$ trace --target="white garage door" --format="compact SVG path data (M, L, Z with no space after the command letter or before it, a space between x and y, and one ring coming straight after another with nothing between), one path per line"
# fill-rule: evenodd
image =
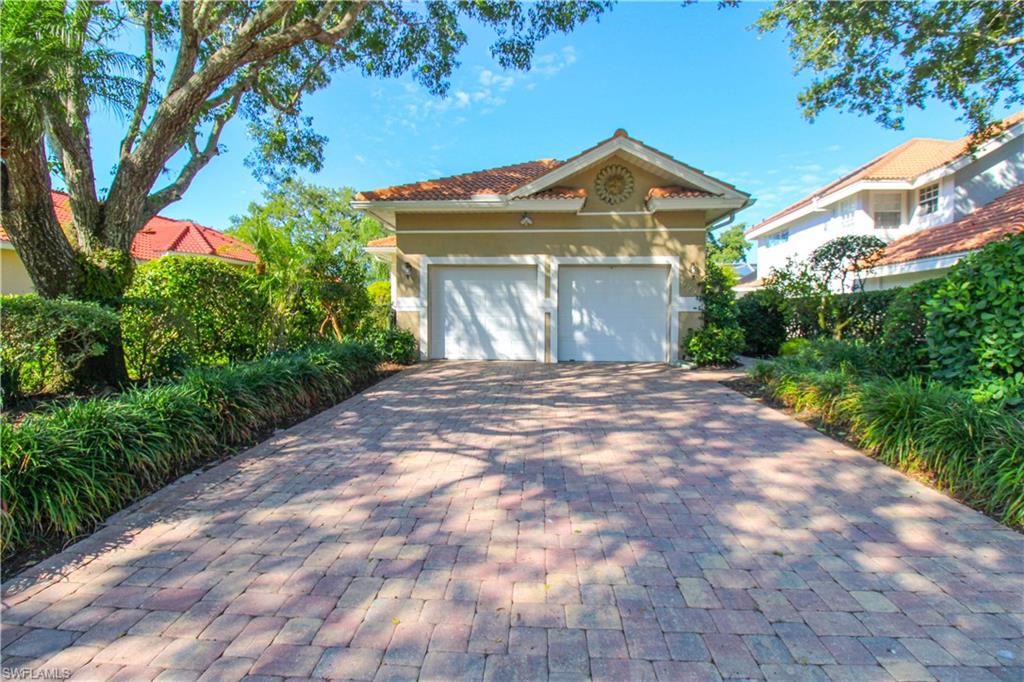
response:
M429 271L430 305L430 357L453 359L535 360L543 328L539 311L537 272L535 267L458 266L448 267L432 266Z
M662 266L561 266L558 275L558 360L599 361L643 361L664 362L668 360L668 342L669 268Z

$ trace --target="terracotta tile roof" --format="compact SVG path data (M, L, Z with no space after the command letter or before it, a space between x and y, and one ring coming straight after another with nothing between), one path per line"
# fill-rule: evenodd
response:
M675 185L671 186L653 187L648 191L647 199L693 198L716 196L707 191Z
M961 219L941 226L925 229L894 241L887 246L882 257L875 266L889 265L944 255L974 251L991 242L1010 234L1024 232L1024 183L1011 189L1002 196Z
M237 239L211 228L189 221L183 221L157 216L150 220L134 237L131 248L131 255L138 260L151 260L167 253L213 256L254 263L259 259L249 246ZM71 223L72 217L68 194L55 191L51 193L57 218L63 227ZM0 240L9 241L7 233L0 226Z
M535 199L539 200L548 199L565 199L586 198L587 192L585 188L578 188L555 186L557 187L551 187L521 198L531 200Z
M533 180L560 166L563 162L552 159L544 159L419 182L357 193L356 199L364 201L443 200L470 199L475 196L505 194L528 182Z
M765 219L747 230L747 234L770 222L789 214L812 203L815 198L825 196L861 181L910 180L954 161L969 151L970 135L956 140L945 140L925 138L911 139L875 158L846 175L819 189L793 204ZM1024 121L1024 110L1004 119L1000 125L1005 128Z
M397 246L397 239L395 235L391 235L384 237L368 241L366 246L372 248L389 247L393 247Z
M356 199L362 201L447 200L467 200L479 195L504 195L550 172L583 156L617 138L626 138L653 153L703 175L700 170L686 164L629 136L623 129L618 129L614 134L564 161L545 159L425 181L356 193ZM578 198L585 195L585 190L565 188L550 188L524 198L539 199L553 199ZM734 186L719 180L715 180L723 185L737 191ZM680 194L676 196L711 196L710 194L690 195Z

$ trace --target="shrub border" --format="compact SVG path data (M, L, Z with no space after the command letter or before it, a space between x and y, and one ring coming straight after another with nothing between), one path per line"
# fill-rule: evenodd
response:
M129 391L116 397L79 401L30 416L17 427L0 421L0 435L3 441L3 565L5 577L31 564L43 552L58 550L90 533L109 518L191 472L202 469L261 442L273 434L274 429L292 427L357 394L390 373L380 369L378 351L367 344L345 343L320 346L252 362L190 372L180 381ZM108 421L120 418L119 409L131 405L168 407L168 414L158 415L156 420L180 417L174 410L184 407L185 416L204 417L202 432L158 443L155 451L143 449L138 429L126 436L119 424L115 446L99 452L96 447L76 453L70 451L67 425L95 410ZM68 497L67 481L56 466L77 454L93 459L91 473L97 473L96 463L106 467L101 473L113 483L102 499L83 499L78 493ZM72 524L37 506L27 511L23 486L39 483L30 473L45 474L48 467L55 470L50 480L62 483L35 496L52 496L61 504L77 504L80 518Z

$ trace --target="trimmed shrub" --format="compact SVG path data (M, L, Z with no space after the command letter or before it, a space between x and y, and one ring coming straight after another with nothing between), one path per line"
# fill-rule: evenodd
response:
M1024 400L1024 232L990 244L958 263L946 276L924 308L927 324L925 334L935 377L972 390L979 399L990 399L1019 404Z
M737 278L731 269L725 268L712 261L706 261L706 274L701 285L701 297L703 313L703 328L691 331L682 345L687 355L699 366L733 364L735 356L743 350L744 345L743 332L737 320L736 298L732 288Z
M276 427L285 426L343 399L374 376L380 357L370 344L342 343L312 347L301 352L276 355L259 361L188 371L181 381L128 390L116 398L79 400L29 416L16 427L0 420L0 439L3 443L0 476L4 505L2 509L2 553L6 556L37 537L72 538L135 500L227 448L253 443Z
M110 342L116 337L119 318L115 311L100 304L63 298L46 299L33 294L0 297L0 313L2 317L0 390L5 402L20 395L65 389L71 375L89 358L102 356Z
M418 357L418 348L416 340L413 334L406 330L395 328L376 328L364 333L360 338L373 346L383 361L393 362L399 364L407 365L415 363Z
M925 334L926 320L923 307L942 283L942 279L931 279L898 290L888 308L883 323L880 347L881 354L884 359L883 369L887 374L897 377L913 374L924 374L928 368L929 360Z
M737 320L744 331L745 339L744 354L756 357L774 356L778 354L780 346L786 339L786 330L785 319L780 304L780 297L773 290L761 289L740 297L737 301Z
M689 357L699 366L722 365L730 365L734 363L734 357L743 350L744 343L743 330L736 326L722 327L715 324L708 324L702 328L691 331L686 340L685 345Z
M256 358L265 352L267 346L265 322L269 315L268 303L258 287L255 274L248 268L235 267L218 259L182 256L165 256L140 265L128 290L122 317L122 326L127 364L132 375L143 378L162 377L180 373L187 366L209 366Z
M882 337L886 311L899 290L886 290L859 292L836 295L830 308L826 312L824 322L826 329L822 329L819 314L820 301L816 298L789 299L784 306L787 330L789 337L815 338L831 334L840 321L847 322L841 335L846 339L856 339L866 341L876 341Z

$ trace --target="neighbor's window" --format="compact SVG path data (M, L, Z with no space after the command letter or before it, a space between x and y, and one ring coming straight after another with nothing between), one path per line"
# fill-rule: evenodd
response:
M921 215L926 215L934 213L938 211L939 203L939 185L937 183L921 188L918 192L918 210Z
M785 230L785 231L772 235L767 238L767 246L771 247L779 244L786 243L789 237L789 230Z
M900 227L902 218L902 202L900 194L896 193L874 195L873 203L874 207L873 214L875 229L894 229Z
M833 218L837 221L840 228L845 229L852 229L855 221L856 201L853 197L836 203L833 208Z

